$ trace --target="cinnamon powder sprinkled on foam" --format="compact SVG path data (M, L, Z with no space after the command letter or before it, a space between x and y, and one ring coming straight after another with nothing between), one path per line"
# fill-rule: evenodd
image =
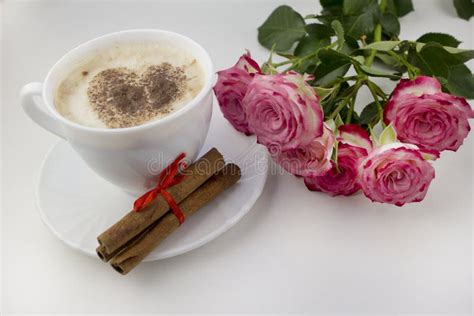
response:
M186 81L186 76L180 67L175 67L165 62L158 65L149 66L142 74L138 74L131 70L123 67L106 69L100 72L91 80L87 91L88 97L93 109L104 123L110 128L118 128L135 126L142 124L160 114L167 114L173 110L170 106L172 102L178 99L183 95Z

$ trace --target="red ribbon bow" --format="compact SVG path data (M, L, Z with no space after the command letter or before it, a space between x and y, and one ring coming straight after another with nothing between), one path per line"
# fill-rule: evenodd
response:
M144 207L148 205L160 194L161 194L168 204L176 217L180 225L184 222L185 218L183 214L173 197L166 190L167 188L179 183L184 179L184 174L178 174L181 166L182 171L187 168L186 163L181 161L186 157L185 153L181 153L177 158L160 173L159 182L155 188L147 192L135 201L133 210L137 212L141 211Z

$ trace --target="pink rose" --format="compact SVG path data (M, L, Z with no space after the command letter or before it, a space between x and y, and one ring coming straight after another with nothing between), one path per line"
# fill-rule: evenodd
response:
M322 175L314 177L305 177L304 180L305 184L310 191L321 191L329 194L333 196L342 195L352 195L360 189L360 186L357 181L358 175L358 168L357 168L359 159L367 155L367 153L365 149L341 143L338 145L337 166L335 161L331 161L331 169Z
M400 206L412 202L419 202L425 197L430 183L435 176L435 172L431 164L424 160L419 150L414 145L398 143L393 143L381 147L374 150L364 159L359 163L359 182L365 195L374 202L388 203Z
M333 149L334 139L333 131L324 123L324 132L322 136L314 138L312 142L305 146L293 149L282 151L276 146L272 146L268 148L271 156L279 165L292 174L299 176L316 176L328 171L331 167L330 161Z
M245 113L242 108L242 101L245 95L248 86L256 73L261 73L260 67L251 57L249 51L247 53L241 56L236 64L232 67L218 72L218 79L214 89L217 99L224 117L233 125L235 129L248 135L251 135L252 133L248 126Z
M304 181L308 189L312 191L321 191L329 194L333 196L342 195L352 195L360 189L358 181L358 164L361 159L368 155L368 151L372 150L372 143L366 130L359 126L354 124L347 124L339 127L339 132L337 154L337 162L331 160L331 169L325 173L319 176L313 176L305 177Z
M384 120L387 125L391 123L396 131L400 141L417 145L421 149L439 156L439 152L446 150L456 151L460 147L470 130L468 119L474 117L474 113L465 99L442 92L440 84L436 78L420 76L413 80L401 80L395 89L384 111Z
M319 102L319 98L311 86L306 83L309 77L292 72L287 74L267 75L256 75L249 86L243 103L249 127L256 135L259 143L268 146L276 146L282 151L304 147L308 145L316 138L323 134L323 112Z

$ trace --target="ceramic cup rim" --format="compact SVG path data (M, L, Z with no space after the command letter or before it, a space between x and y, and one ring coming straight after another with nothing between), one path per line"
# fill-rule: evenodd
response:
M72 128L94 133L111 134L120 134L141 131L163 125L180 117L194 108L200 105L202 101L207 95L212 88L215 77L212 60L208 52L198 43L192 39L181 34L170 31L158 29L130 29L106 34L87 41L77 46L69 51L64 55L52 66L47 75L44 82L42 94L43 100L50 112L63 124ZM195 97L180 108L166 116L156 120L152 120L143 124L135 126L119 128L114 128L92 127L79 124L64 117L58 112L54 103L54 93L57 89L51 87L51 80L54 76L58 68L64 64L71 56L87 48L115 38L119 40L122 35L136 34L138 37L144 34L156 34L179 38L181 40L198 49L205 60L201 60L201 65L204 69L206 76L205 84L201 90Z

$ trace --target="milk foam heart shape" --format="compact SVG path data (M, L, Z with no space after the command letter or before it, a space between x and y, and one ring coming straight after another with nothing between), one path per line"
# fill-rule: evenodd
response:
M166 113L172 110L169 105L175 100L180 98L184 91L184 84L186 80L186 76L181 68L175 67L168 63L159 64L147 67L143 72L139 72L123 67L107 69L100 72L91 80L88 90L88 96L92 107L100 119L109 127L114 128L127 127L141 124L151 119L160 113Z

